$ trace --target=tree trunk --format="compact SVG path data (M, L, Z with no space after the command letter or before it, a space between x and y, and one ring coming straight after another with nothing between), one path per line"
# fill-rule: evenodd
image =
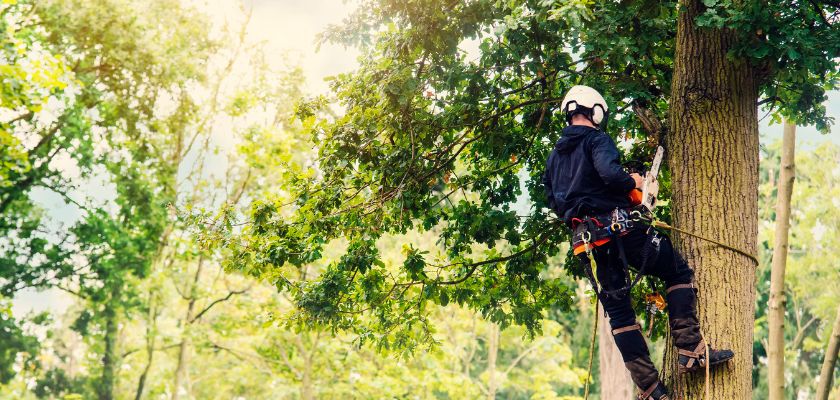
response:
M838 307L837 314L826 351L821 371L819 383L817 390L816 400L827 400L832 388L832 382L837 359L840 348L840 307Z
M118 330L117 312L115 304L120 295L120 289L118 284L112 289L111 297L104 305L104 313L105 324L104 341L105 347L102 362L102 374L100 383L97 389L99 400L113 400L118 358L117 353L116 345Z
M785 122L779 181L777 193L775 237L771 271L769 307L768 314L769 341L768 348L768 374L769 400L783 400L785 383L784 372L784 353L785 349L784 332L785 308L785 272L788 249L788 234L790 226L791 198L795 174L794 154L795 150L795 125L789 122Z
M311 400L315 398L314 393L312 379L312 361L308 356L305 360L305 362L302 379L301 390L301 400Z
M498 324L493 323L488 323L488 339L487 370L486 370L488 378L487 387L487 400L493 400L496 398L496 394L498 387L496 368L500 333Z
M604 316L603 310L599 304L598 314L599 322L599 342L600 392L602 400L629 400L633 398L634 386L629 373L625 366L621 355L615 344L609 324L609 318Z
M736 40L733 33L716 29L698 28L693 20L704 10L701 0L680 0L674 71L670 104L670 129L666 139L672 176L672 217L675 226L706 237L713 238L752 254L756 253L758 164L757 80L749 63L728 57L727 53ZM699 318L706 340L717 348L730 348L736 353L735 359L713 372L710 378L710 398L717 400L752 399L752 355L756 264L749 257L687 235L675 235L677 247L696 272L696 281L699 291ZM666 347L665 380L676 393L675 398L700 399L704 387L704 374L681 377L677 371L674 347Z
M158 314L157 309L154 303L154 297L150 293L149 306L149 310L147 314L146 329L146 343L147 361L142 373L138 380L138 384L135 395L135 400L142 400L146 382L153 363L154 358L157 330L157 322Z
M314 333L312 332L302 332L295 337L298 352L304 361L301 374L301 383L300 390L301 400L311 400L316 398L315 382L313 382L314 358L318 352L319 344L322 332L320 330ZM309 339L305 344L303 338Z
M179 349L175 379L174 389L171 398L174 400L178 400L182 391L185 393L187 398L189 398L189 375L188 371L189 363L189 349L190 345L189 334L189 325L186 325L182 334L182 339L179 345Z
M188 305L183 321L183 328L181 336L181 341L179 345L179 353L175 375L174 388L171 398L173 400L179 400L182 389L190 398L189 366L190 348L190 340L191 330L195 313L195 307L198 295L198 287L203 268L204 257L199 257L195 274L187 292L190 294L186 298Z

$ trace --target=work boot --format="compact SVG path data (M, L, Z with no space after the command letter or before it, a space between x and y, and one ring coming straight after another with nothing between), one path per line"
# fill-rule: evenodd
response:
M696 316L696 290L692 284L677 284L666 289L669 313L669 323L673 339L679 355L679 370L684 373L694 372L706 366L706 345L702 338L699 322ZM734 357L734 353L730 350L718 350L708 347L708 364L712 366L726 362Z
M670 400L667 389L662 382L657 381L657 382L639 395L638 400Z
M728 349L718 350L713 349L709 346L707 350L705 343L702 341L691 351L678 348L679 359L678 360L680 373L692 373L706 367L706 352L708 349L708 362L710 367L727 362L734 357L734 352Z

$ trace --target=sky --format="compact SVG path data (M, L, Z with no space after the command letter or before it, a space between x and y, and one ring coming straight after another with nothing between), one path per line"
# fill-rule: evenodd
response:
M338 24L354 7L352 3L341 0L243 0L244 5L252 11L248 34L251 42L264 42L270 63L282 67L290 64L300 66L306 75L305 90L311 94L328 92L329 88L324 78L353 70L357 64L358 51L334 45L324 45L316 53L316 36L331 24ZM31 312L53 311L61 312L71 304L72 298L63 292L56 290L39 291L25 290L16 295L13 304L13 314L19 317ZM76 207L67 205L61 197L47 190L38 189L32 194L40 206L47 210L54 230L69 226L79 219L80 213ZM241 18L242 13L238 8L236 0L181 0L198 6L212 16L220 25L229 20ZM81 186L79 198L89 195L106 201L110 196L102 182L89 182ZM218 135L219 140L224 140L224 135Z
M316 52L316 37L330 25L340 23L356 6L356 1L334 0L243 0L246 10L251 9L252 15L248 34L251 41L264 42L270 62L278 66L297 65L303 70L306 81L304 87L308 94L326 93L329 89L325 78L353 70L357 65L358 51L327 43ZM64 310L70 302L69 296L57 291L35 292L26 290L15 298L13 310L15 315L20 316L31 311ZM67 226L79 217L78 211L65 205L61 198L43 189L33 194L49 212L52 219ZM220 23L241 17L242 13L235 0L181 0L196 5ZM840 144L840 132L824 135L819 133L812 127L800 127L797 132L799 151L805 151L813 145L829 140ZM769 125L770 118L765 118L760 125L763 144L780 139L782 134L782 125ZM828 112L840 124L840 92L835 91L829 95ZM96 192L95 188L103 187L101 183L91 182L82 189L104 199L108 198L108 193Z
M339 24L355 7L355 3L341 0L245 0L246 7L252 7L253 13L251 24L253 38L265 42L274 55L296 63L303 69L307 79L306 86L310 92L322 93L329 90L324 78L353 70L357 64L358 51L327 43L316 52L316 36L332 24Z

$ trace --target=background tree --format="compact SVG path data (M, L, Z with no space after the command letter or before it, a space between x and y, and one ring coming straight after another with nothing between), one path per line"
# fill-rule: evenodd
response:
M820 375L816 396L817 400L827 400L830 394L832 386L838 353L840 350L840 308L838 308L838 312L832 329L830 335L829 343L826 349L823 364Z
M97 2L71 1L13 2L6 11L26 14L25 23L12 24L7 32L31 32L39 47L56 54L53 58L68 66L59 77L69 82L44 95L55 103L50 111L30 110L9 123L24 143L38 141L28 152L29 168L13 173L4 189L0 213L6 218L17 214L6 212L14 205L27 205L31 189L41 187L62 196L70 207L83 215L71 229L57 233L58 241L37 235L30 246L19 246L7 255L10 261L3 271L5 279L4 291L10 294L25 287L62 289L91 304L73 324L86 337L101 356L99 379L92 380L89 389L103 399L113 398L119 358L118 339L121 320L138 306L131 280L144 278L161 244L166 218L165 204L174 201L172 186L179 162L189 150L181 130L194 104L186 87L203 79L197 66L209 46L203 20L183 17L191 11L163 1L141 3L122 1ZM79 183L68 170L100 184L111 185L115 193L109 205L76 193ZM159 111L164 98L176 104L168 115ZM179 27L175 33L163 25ZM22 227L12 225L19 233Z
M770 385L769 399L780 400L784 398L785 385L784 372L784 356L785 344L784 339L785 301L785 268L787 260L792 188L795 178L794 154L795 150L796 125L786 120L784 127L784 132L781 163L779 167L780 174L778 182L776 210L776 225L771 272L771 282L768 318L768 381Z
M836 225L828 222L833 214L832 202L837 190L838 171L824 166L840 157L837 146L831 142L820 145L802 144L795 157L797 181L792 194L788 261L786 271L785 310L787 318L784 328L785 358L785 386L794 389L792 395L799 397L812 397L817 388L816 379L830 338L837 305L837 293L834 287L823 287L814 291L814 283L837 280L837 268L830 263L825 263L824 258L836 251ZM773 222L778 215L774 209L779 186L779 169L781 154L781 142L774 142L763 150L760 195L761 226L759 239L762 250L762 266L759 272L758 304L767 304L769 293L770 257L773 250L774 231ZM756 389L755 398L759 399L768 388L767 363L768 332L767 309L759 306L756 315L756 349L754 379Z

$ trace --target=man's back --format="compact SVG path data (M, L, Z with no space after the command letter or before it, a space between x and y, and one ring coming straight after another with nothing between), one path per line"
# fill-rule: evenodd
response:
M567 220L578 216L599 214L610 211L616 207L625 208L631 206L627 196L635 186L635 182L619 163L620 156L617 148L611 138L597 128L580 125L572 125L565 128L562 136L557 142L546 163L546 169L543 180L549 200L549 206L560 216Z

